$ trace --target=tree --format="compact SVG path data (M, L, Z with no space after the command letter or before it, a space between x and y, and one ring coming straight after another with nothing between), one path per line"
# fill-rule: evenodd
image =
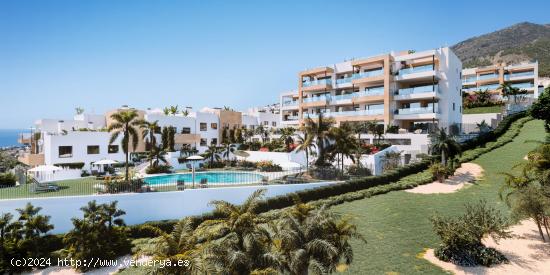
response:
M479 123L476 123L476 127L478 128L481 133L489 132L488 131L492 128L485 122L487 121L483 120Z
M290 145L294 143L294 141L293 137L296 130L294 128L290 127L287 127L280 129L280 140L285 144L287 151L290 151L291 150Z
M27 203L25 207L20 209L16 209L20 216L19 219L23 226L22 225L21 231L24 237L25 241L24 246L28 249L33 250L33 256L37 257L41 255L40 246L40 237L44 234L53 229L55 227L49 223L50 216L46 216L38 214L42 208L40 207L35 207L31 204Z
M166 152L161 146L153 145L147 156L147 160L149 160L151 168L152 167L157 167L160 163L161 161L165 163L168 163L165 157L166 153Z
M530 115L534 118L544 120L545 124L544 125L546 132L550 133L550 87L547 87L542 94L540 94L537 101L533 103L529 111Z
M227 143L221 145L223 145L223 157L226 158L226 161L229 162L229 158L231 154L235 152L236 148L235 144Z
M170 113L171 115L175 115L179 112L178 105L174 105L176 106L171 106L169 107Z
M302 128L303 131L301 135L297 135L296 137L298 145L296 148L296 152L301 152L302 150L305 154L306 158L306 171L309 171L309 156L313 154L314 154L314 150L316 146L313 140L313 136L309 130L308 128Z
M221 136L221 143L223 144L229 142L228 133L228 127L223 127L222 133Z
M97 204L95 200L88 203L87 206L81 208L83 215L83 219L73 218L72 221L74 228L65 235L63 241L66 247L66 256L75 260L86 261L96 258L108 260L113 260L120 256L130 252L131 245L127 235L127 230L121 217L126 213L122 210L118 209L116 201L108 204ZM92 268L93 265L79 267L81 271L86 271Z
M160 128L158 124L158 120L157 120L153 122L143 121L145 122L139 126L142 130L142 137L144 141L145 139L147 150L149 150L155 146L156 146L156 139L155 134L157 134L160 132Z
M352 128L348 124L344 124L339 127L335 127L330 130L331 131L330 135L334 141L333 148L335 154L337 159L337 167L341 167L342 174L344 170L344 161L345 157L351 158L354 163L355 161L355 153L358 147L357 141L354 135Z
M210 163L214 163L215 161L219 161L220 159L219 152L220 154L220 147L214 144L210 145L203 155L206 159L210 159Z
M113 122L109 125L108 130L111 134L109 144L111 144L122 134L121 146L125 155L126 160L125 165L125 178L128 183L129 177L129 147L131 143L133 150L137 147L139 139L138 131L137 127L144 124L144 120L140 119L138 113L134 110L123 110L118 112L111 115Z
M329 143L331 138L331 134L330 130L334 123L334 120L330 119L325 120L322 113L319 113L318 120L316 121L308 117L305 122L305 126L311 134L314 139L315 139L318 152L318 157L316 161L316 166L326 166L326 158L325 154L326 148Z
M175 150L175 140L176 128L171 126L169 126L167 132L168 130L168 139L167 150L171 152L174 152Z
M163 112L165 115L169 115L171 111L170 108L166 107L164 109L163 107Z
M259 135L262 140L262 143L265 143L269 137L269 131L261 124L257 126L254 131L255 131L255 134Z
M238 129L235 129L235 134L234 132L235 138L235 142L241 144L244 142L243 133L244 129L240 128L236 128Z
M168 127L163 127L161 131L161 141L163 151L168 149L169 139L169 132Z
M185 117L186 117L190 114L188 110L186 109L185 109L181 111L181 114Z
M85 110L84 109L80 107L76 107L75 110L77 115L79 115L83 114Z
M447 163L447 159L455 156L461 153L461 148L459 143L451 136L447 134L444 128L439 128L436 132L430 135L431 140L430 149L431 154L441 154L441 163L446 166Z

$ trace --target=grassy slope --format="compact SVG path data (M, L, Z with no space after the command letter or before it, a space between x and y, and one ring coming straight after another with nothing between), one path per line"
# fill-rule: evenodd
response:
M480 107L468 109L465 108L463 111L463 114L472 114L491 113L500 113L502 110L502 106L491 106L489 107Z
M503 177L497 173L511 170L536 144L523 142L530 139L542 140L545 136L541 121L530 121L524 127L520 135L512 142L500 148L486 154L474 161L486 170L484 179L475 185L453 194L436 194L428 195L408 193L404 191L394 192L335 206L331 210L344 215L353 215L360 231L367 239L367 245L355 241L353 244L355 259L347 273L354 274L445 274L442 270L422 259L421 254L424 248L433 247L438 243L437 236L433 234L428 218L437 211L445 215L456 215L462 212L464 203L478 200L483 198L507 212L506 206L498 199L498 190L503 181Z

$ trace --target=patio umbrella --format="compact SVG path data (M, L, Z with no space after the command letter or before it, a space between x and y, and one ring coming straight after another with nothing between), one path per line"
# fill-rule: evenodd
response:
M105 159L101 160L94 162L94 165L110 165L118 163L118 161L108 159Z
M193 187L194 189L195 179L195 167L194 162L199 160L203 160L205 158L199 155L194 155L189 157L185 159L193 162L192 169L192 175Z
M236 150L233 154L237 156L245 158L245 159L250 156L250 154L244 151L240 150Z

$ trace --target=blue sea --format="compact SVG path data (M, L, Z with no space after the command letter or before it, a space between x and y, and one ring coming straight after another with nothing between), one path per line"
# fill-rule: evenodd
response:
M17 146L20 145L17 140L20 134L25 132L29 133L29 130L17 129L0 129L0 148L3 147Z

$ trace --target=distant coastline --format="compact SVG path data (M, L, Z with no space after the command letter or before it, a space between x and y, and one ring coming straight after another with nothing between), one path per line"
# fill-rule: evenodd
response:
M22 133L26 133L31 132L27 129L0 129L0 148L7 147L16 146L20 145L17 140L20 134Z

